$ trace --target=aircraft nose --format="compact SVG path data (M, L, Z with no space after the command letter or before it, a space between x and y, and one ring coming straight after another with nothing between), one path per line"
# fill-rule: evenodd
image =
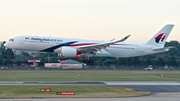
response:
M3 45L7 48L8 48L9 44L7 42Z

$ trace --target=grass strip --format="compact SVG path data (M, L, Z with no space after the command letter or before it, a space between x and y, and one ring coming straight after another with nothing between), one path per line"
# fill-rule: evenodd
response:
M112 71L104 71L106 72L100 71L77 71L79 70L71 71L64 71L58 70L56 71L0 71L0 81L180 81L180 72L172 72L168 71L163 72L145 71L139 71L141 72L136 71L132 72Z
M111 97L127 97L138 96L147 95L150 93L148 92L136 92L134 89L121 87L110 87L92 86L21 86L17 85L15 86L0 86L0 98L55 98L88 98L86 97L90 98L90 97L94 98ZM56 92L61 92L64 91L72 91L76 94L72 95L57 95ZM51 90L51 92L41 92L40 89L44 89L46 88L50 88ZM13 92L13 95L11 95L11 92Z

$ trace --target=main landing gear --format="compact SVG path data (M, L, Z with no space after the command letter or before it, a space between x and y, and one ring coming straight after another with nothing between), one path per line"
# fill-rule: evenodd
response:
M91 59L89 60L83 60L83 63L93 63L93 60Z
M88 58L90 57L85 56L86 58L86 60L83 60L83 63L92 63L95 62L91 59Z

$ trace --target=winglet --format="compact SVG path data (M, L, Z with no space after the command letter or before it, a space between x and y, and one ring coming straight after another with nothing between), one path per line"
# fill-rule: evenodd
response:
M115 39L116 38L110 40L112 43Z
M124 41L132 35L129 35L120 40L119 40L115 42L120 42Z

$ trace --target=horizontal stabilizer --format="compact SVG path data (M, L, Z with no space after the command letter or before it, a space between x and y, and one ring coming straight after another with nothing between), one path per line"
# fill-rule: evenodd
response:
M158 48L153 49L152 51L163 51L167 49L174 48L176 48L174 46L170 46L170 47Z

